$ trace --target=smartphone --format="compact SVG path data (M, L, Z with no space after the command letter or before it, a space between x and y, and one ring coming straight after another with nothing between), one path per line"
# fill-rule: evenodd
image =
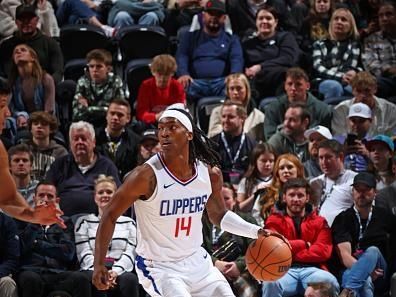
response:
M346 139L347 145L351 146L356 144L356 140L358 140L358 138L356 134L348 134Z

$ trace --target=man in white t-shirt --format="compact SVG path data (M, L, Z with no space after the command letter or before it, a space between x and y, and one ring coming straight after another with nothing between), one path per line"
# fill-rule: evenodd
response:
M342 211L348 208L353 204L352 191L352 187L353 179L356 173L350 170L345 170L343 160L344 162L344 157L343 148L341 144L335 140L326 140L318 145L319 151L318 156L319 160L319 164L323 174L311 180L311 187L314 193L314 203L319 209L319 214L327 219L327 223L331 226L335 217Z

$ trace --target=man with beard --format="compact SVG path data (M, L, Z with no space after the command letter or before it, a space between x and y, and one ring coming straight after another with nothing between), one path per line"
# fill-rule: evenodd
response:
M379 5L378 16L380 31L373 33L366 38L364 44L364 52L362 57L362 61L366 69L375 75L378 81L378 96L386 98L396 95L396 54L394 48L396 40L396 5L394 2L386 1Z
M225 4L219 0L209 0L206 4L203 13L198 17L203 20L197 24L197 29L191 32L187 32L181 37L180 42L176 56L178 67L177 75L179 81L185 89L189 99L195 101L203 97L210 96L223 96L225 92L225 83L224 78L229 74L243 71L243 57L241 45L238 38L224 29L224 25L226 16Z
M285 113L284 119L283 126L282 130L273 135L267 142L272 145L278 155L286 153L292 153L299 157L302 162L304 162L309 158L308 151L308 144L305 138L304 133L308 128L310 123L311 116L304 104L298 103L292 103L287 109Z
M345 270L342 275L342 283L341 285L344 289L339 296L345 297L364 296L374 296L374 291L380 291L384 289L387 267L387 260L390 260L391 255L390 251L396 251L391 246L393 230L395 225L395 218L387 210L376 206L374 202L376 194L376 178L372 173L362 172L355 176L353 183L353 195L354 205L341 213L336 217L332 226L333 237L336 250L340 260Z
M306 173L306 177L311 178L316 177L322 174L319 164L318 155L318 145L322 142L327 139L332 139L333 137L329 129L323 126L319 125L305 131L304 135L308 142L308 146L309 158L305 163L304 161L304 166Z
M230 101L225 101L221 110L221 116L222 132L211 138L214 142L218 144L217 151L220 156L221 169L223 174L223 179L227 182L234 184L238 184L245 171L247 170L249 163L249 157L250 153L256 145L256 141L247 134L243 132L243 128L246 117L246 110L243 105Z
M304 178L295 178L287 181L282 188L282 200L279 200L275 206L272 213L267 219L265 223L266 228L277 232L284 236L290 242L293 259L291 266L286 275L276 281L268 282L264 282L262 288L262 297L276 297L302 295L307 287L309 283L315 283L319 282L330 283L333 291L338 292L339 286L335 277L327 271L326 265L326 261L329 260L333 249L332 242L331 231L324 217L318 215L316 209L309 203L310 197L310 185Z

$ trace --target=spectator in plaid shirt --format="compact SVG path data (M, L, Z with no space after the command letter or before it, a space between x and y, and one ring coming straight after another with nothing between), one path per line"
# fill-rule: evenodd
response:
M335 10L330 20L329 31L330 38L314 42L313 47L313 66L317 77L324 79L319 85L319 91L324 97L326 103L334 103L334 100L344 95L350 95L352 91L349 83L359 69L360 44L358 40L359 35L354 18L350 11L345 8L340 8Z
M365 40L364 47L364 52L362 58L364 68L372 73L377 77L378 85L378 91L377 95L380 97L387 98L391 96L396 96L396 5L392 2L384 2L379 7L378 14L380 30L381 31L373 33Z

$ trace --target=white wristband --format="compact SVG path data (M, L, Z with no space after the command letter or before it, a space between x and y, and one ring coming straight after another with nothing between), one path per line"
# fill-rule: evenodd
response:
M232 211L227 211L223 217L220 223L220 225L221 229L230 233L241 236L254 239L258 238L258 232L261 227L248 222L243 219Z

